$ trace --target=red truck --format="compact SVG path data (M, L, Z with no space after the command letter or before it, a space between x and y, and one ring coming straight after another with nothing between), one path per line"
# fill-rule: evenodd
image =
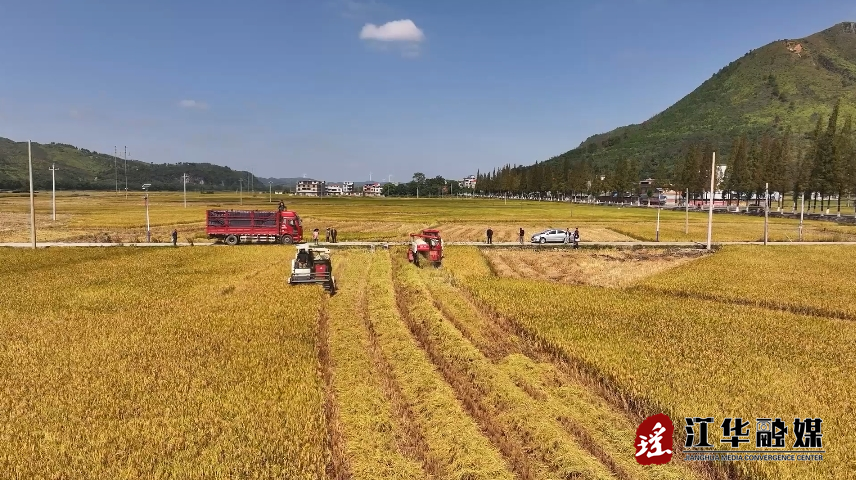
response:
M274 242L284 244L290 244L303 241L303 222L296 212L287 210L273 211L265 211L207 210L206 231L209 239L221 239L228 245L232 246L242 242Z

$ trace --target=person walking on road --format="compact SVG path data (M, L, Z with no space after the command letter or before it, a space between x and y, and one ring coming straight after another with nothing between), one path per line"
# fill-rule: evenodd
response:
M317 246L319 242L319 229L317 228L316 227L313 231L313 240L315 245Z
M337 230L334 228L332 228L331 233L332 241L333 243L337 243Z
M487 244L492 244L492 242L493 230L489 227L486 232L487 242Z
M524 242L524 235L525 233L523 228L521 227L519 230L519 243L522 245Z
M579 240L580 236L579 232L578 227L574 229L573 236L573 248L575 248L575 249L579 247Z
M329 227L327 227L325 233L325 243L329 243L330 242L331 234L331 228Z
M569 244L571 241L572 233L569 228L568 226L565 231L564 245L565 244Z
M177 238L178 234L177 229L174 229L172 232L171 237L172 235L172 241L174 246L177 246Z

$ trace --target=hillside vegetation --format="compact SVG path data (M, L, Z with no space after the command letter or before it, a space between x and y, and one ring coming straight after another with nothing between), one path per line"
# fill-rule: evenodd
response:
M783 133L789 126L799 138L811 134L819 115L829 117L834 104L841 98L841 117L856 112L856 23L845 22L804 38L778 40L751 51L724 67L692 92L670 107L644 122L620 127L608 132L589 137L576 148L552 158L548 162L591 160L597 166L609 166L619 159L633 158L640 163L643 174L653 174L658 164L673 165L690 142L710 141L721 154L727 154L735 137L744 134L754 139L765 133Z
M51 166L55 164L57 189L112 190L116 188L118 174L119 189L124 191L126 175L124 159L67 144L55 143L46 144L32 143L34 185L36 189L51 189ZM152 190L182 190L182 174L188 174L188 189L238 190L242 179L246 189L251 178L247 172L207 163L187 163L165 164L143 162L129 159L127 163L127 185L129 190L139 190L144 183L150 183ZM0 189L18 189L29 188L27 142L18 142L0 137ZM253 182L261 188L262 181L252 176Z

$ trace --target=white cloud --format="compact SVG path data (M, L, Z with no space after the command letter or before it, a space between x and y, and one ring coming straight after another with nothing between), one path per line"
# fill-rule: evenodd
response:
M367 40L374 40L388 42L420 42L424 40L425 36L422 30L418 28L412 20L408 19L391 21L379 26L371 23L365 24L360 33L360 39Z
M199 109L203 110L208 108L208 104L194 100L189 99L185 99L180 101L178 105L183 108L188 108Z

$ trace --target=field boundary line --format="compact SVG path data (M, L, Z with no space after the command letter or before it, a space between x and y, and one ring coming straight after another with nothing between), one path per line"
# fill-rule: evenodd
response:
M629 292L656 294L677 298L693 299L747 307L760 308L766 310L784 312L792 314L828 319L848 321L856 321L856 315L838 310L826 309L821 307L797 305L791 302L781 304L765 298L756 300L741 298L734 298L712 293L681 291L668 291L644 285L633 285L625 290Z
M643 240L636 241L579 241L580 248L593 247L607 247L620 248L645 247L706 247L706 245L696 241L686 241L662 242ZM36 248L68 247L173 247L171 242L159 242L155 243L131 242L114 243L98 242L42 242L36 244ZM571 248L570 244L550 243L542 244L527 242L494 242L490 244L480 241L444 241L444 246L474 246L486 248L511 247L528 248ZM319 242L319 246L327 248L370 247L380 247L387 248L393 246L409 245L410 241L392 240L390 241L347 241L333 243ZM767 246L856 246L856 241L768 241ZM724 246L733 245L749 245L764 246L763 241L718 241L711 244L714 249ZM227 245L217 242L205 242L195 243L179 242L178 247L227 247ZM0 242L0 248L32 248L32 242ZM268 245L268 243L253 243L252 245Z

